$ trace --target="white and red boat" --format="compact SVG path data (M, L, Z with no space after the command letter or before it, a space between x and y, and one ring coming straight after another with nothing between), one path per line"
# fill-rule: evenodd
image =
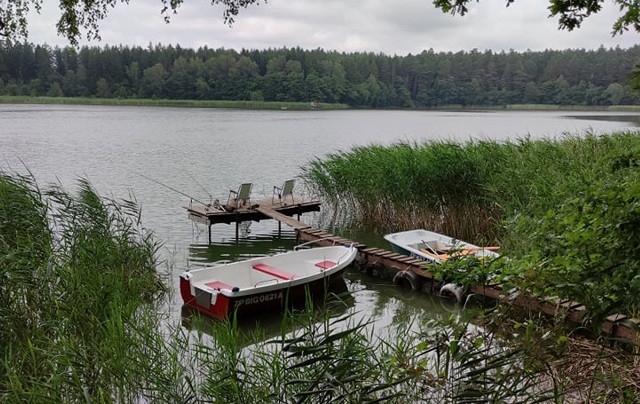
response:
M352 246L330 246L308 249L296 250L276 255L263 257L187 271L180 276L180 291L185 304L195 308L205 314L218 318L224 318L236 312L240 314L252 314L268 311L282 310L287 303L291 304L304 299L308 289L312 294L323 293L332 280L341 276L343 271L356 257L357 249Z

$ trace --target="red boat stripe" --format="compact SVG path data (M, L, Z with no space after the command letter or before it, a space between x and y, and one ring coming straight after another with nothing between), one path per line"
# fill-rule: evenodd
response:
M260 271L264 273L272 275L285 280L291 280L295 278L295 275L286 271L278 269L266 264L257 264L253 265L253 269Z

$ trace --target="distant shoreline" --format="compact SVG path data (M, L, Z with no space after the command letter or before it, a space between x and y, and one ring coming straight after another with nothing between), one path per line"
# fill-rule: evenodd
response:
M68 97L41 97L19 96L0 96L0 104L49 104L72 105L137 106L155 106L178 107L201 108L228 108L254 110L327 110L348 109L349 105L343 104L317 103L307 102L253 101L217 100L183 100L161 99L136 99L114 98Z
M345 104L302 102L258 101L214 100L184 100L162 99L140 99L80 97L42 97L20 96L0 96L0 104L25 104L80 105L129 106L152 106L198 108L222 108L256 110L292 110L296 111L313 110L332 110L363 109ZM640 112L640 105L585 106L581 105L520 104L510 104L502 106L482 106L444 105L437 108L421 109L404 108L399 110L488 110L539 111L601 111ZM390 108L381 108L381 110L390 110Z

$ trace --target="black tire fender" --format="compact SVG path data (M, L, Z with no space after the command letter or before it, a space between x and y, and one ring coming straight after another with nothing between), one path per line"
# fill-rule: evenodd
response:
M404 271L399 271L394 275L393 279L393 283L396 285L401 286L405 285L409 286L413 290L420 290L421 286L421 281L415 273L411 271L407 270L402 270Z

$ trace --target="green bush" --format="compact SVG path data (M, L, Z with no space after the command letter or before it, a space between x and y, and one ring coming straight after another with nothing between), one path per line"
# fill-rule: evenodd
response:
M592 317L599 320L609 314L621 312L633 316L640 314L640 216L640 148L609 157L599 177L586 184L582 190L576 193L555 209L549 210L542 216L532 217L520 216L512 223L518 234L527 235L531 248L522 267L526 287L544 296L558 296L578 301L586 305ZM511 264L518 265L517 261Z

